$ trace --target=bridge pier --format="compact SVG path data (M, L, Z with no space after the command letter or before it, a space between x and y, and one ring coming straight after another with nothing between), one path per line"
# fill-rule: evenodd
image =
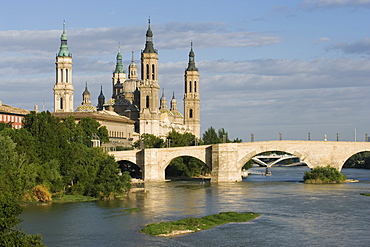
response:
M227 144L216 144L212 146L212 163L211 182L237 182L242 180L240 167L239 169L237 165L238 163L238 152L236 151L238 150Z
M165 171L159 163L159 160L157 156L157 149L144 149L143 151L142 149L144 159L143 160L144 164L142 170L143 176L143 180L149 182L156 182L165 181Z

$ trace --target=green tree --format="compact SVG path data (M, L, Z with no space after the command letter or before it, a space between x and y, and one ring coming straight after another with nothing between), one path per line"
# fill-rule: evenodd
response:
M33 187L34 183L34 168L28 165L24 155L20 155L15 151L16 144L12 141L10 137L0 134L0 184L0 246L43 246L40 235L28 235L19 229L18 224L22 221L17 217L21 212L22 210L18 202L19 198L23 196L27 190Z
M12 123L11 122L5 123L0 122L0 131L4 130L5 129L10 128L11 130L12 126Z
M242 139L237 138L233 140L233 143L241 143L242 141Z
M164 147L164 140L152 134L149 134L145 133L141 135L140 139L133 144L134 147L137 148L141 148L141 143L142 143L144 148L160 148Z
M172 129L172 131L168 133L167 138L166 138L169 143L170 147L175 147L190 146L194 146L195 144L196 139L195 135L192 134L188 132L186 132L183 134L180 133Z
M166 175L169 177L194 177L203 176L209 174L210 174L211 171L208 166L198 159L188 156L184 156L173 159L169 165L166 169Z
M225 143L231 143L231 142L228 137L228 132L226 132L224 128L222 128L218 130L218 137L220 141L220 142L224 142L225 141ZM224 139L225 137L225 140Z
M36 151L37 155L41 158L41 162L47 162L59 156L60 154L60 150L65 148L67 144L66 132L64 126L59 119L51 115L50 112L46 112L36 113L32 111L31 113L26 115L23 120L24 127L30 134L36 138Z
M214 128L212 126L208 128L208 130L203 133L203 141L204 145L207 145L221 143L221 141L216 132Z
M82 137L82 142L87 146L92 146L91 141L95 134L99 138L102 143L108 142L109 141L108 132L105 126L101 126L96 120L89 117L85 117L87 118L82 118L79 122L76 127L77 127L78 133L80 133Z

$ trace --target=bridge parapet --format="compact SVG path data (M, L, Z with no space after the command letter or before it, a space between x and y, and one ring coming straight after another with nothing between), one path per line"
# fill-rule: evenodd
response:
M271 151L280 151L288 153L298 157L311 168L322 166L330 165L340 170L346 160L356 153L366 151L370 151L370 142L340 142L318 141L267 141L263 142L231 143L186 147L136 150L113 152L109 153L115 156L115 161L126 160L136 164L143 170L143 177L145 181L165 181L165 169L173 159L182 156L189 156L197 158L207 164L211 169L212 182L230 182L241 181L241 170L245 163L258 154Z

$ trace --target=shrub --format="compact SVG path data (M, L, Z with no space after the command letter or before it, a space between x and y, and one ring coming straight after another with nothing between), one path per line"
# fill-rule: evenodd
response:
M305 183L340 183L345 181L346 180L346 176L341 173L340 171L335 168L329 165L325 167L323 166L322 166L314 168L310 171L306 171L303 177Z

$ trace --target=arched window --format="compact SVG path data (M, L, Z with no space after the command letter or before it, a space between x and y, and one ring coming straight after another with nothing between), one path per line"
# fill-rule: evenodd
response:
M149 64L147 64L146 67L146 79L149 79Z
M189 118L193 118L193 109L190 109L189 112Z
M192 90L192 83L193 82L189 81L189 91L191 94Z
M146 108L149 108L150 105L149 102L150 99L149 96L146 96Z
M63 82L63 69L60 69L60 82Z
M194 81L194 92L197 92L197 83L198 82Z
M69 80L68 73L68 69L66 69L65 73L66 71L66 81L68 84L68 78Z
M63 109L63 98L60 98L60 109Z
M152 68L152 80L155 80L155 66L153 63Z

